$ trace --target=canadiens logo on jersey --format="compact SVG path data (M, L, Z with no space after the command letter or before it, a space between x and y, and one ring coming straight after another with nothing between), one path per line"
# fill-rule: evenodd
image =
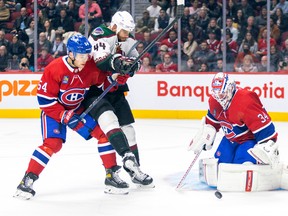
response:
M83 102L84 96L86 91L83 89L75 88L71 88L73 89L65 90L64 92L60 91L60 93L59 98L62 103L68 106L73 106L78 105L82 100Z

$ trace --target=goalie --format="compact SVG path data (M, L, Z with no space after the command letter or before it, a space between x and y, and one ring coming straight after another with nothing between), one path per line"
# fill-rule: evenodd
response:
M199 173L200 181L207 183L210 186L215 186L218 190L227 191L253 191L272 190L280 187L282 169L279 161L278 144L276 143L277 137L277 133L269 115L265 109L256 93L236 86L236 83L225 73L216 73L211 83L212 91L211 96L209 99L209 107L207 115L202 120L202 126L189 145L189 149L198 154L202 150L210 150L216 137L216 133L222 128L224 135L214 155L214 158L201 159L199 162Z

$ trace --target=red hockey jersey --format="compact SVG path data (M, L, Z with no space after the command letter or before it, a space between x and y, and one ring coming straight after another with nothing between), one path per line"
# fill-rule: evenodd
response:
M69 65L67 61L68 56L64 56L54 60L46 67L39 83L37 93L37 97L40 108L49 116L57 121L61 121L60 115L62 111L67 110L75 109L79 108L81 103L84 99L84 97L88 90L91 85L96 85L100 88L104 83L109 81L106 78L106 74L97 69L95 63L93 59L88 60L84 67L80 72L78 68L74 68Z
M221 105L211 96L209 99L209 108L208 113L206 116L206 123L212 125L216 128L217 132L221 126L225 134L226 138L232 142L242 143L248 140L255 140L259 143L271 139L277 139L277 133L269 115L266 111L256 93L245 89L238 88L234 96L228 109L224 111Z

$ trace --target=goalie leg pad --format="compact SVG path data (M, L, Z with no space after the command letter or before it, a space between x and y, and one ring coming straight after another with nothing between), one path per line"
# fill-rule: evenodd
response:
M199 180L204 183L205 183L210 186L215 187L217 186L217 182L218 164L218 159L214 158L207 158L205 159L200 159L199 162Z
M269 165L257 165L253 164L249 165L245 164L236 164L220 163L218 169L219 169L218 176L217 189L220 191L246 192L275 190L280 188L281 180L282 168L282 164L278 164L277 166L273 168Z
M281 182L281 188L287 190L288 190L288 164L284 164L286 165L283 165L282 175Z

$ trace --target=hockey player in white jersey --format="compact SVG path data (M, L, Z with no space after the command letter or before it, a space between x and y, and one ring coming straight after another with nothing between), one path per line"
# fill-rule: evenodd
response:
M90 113L99 124L101 128L106 135L109 141L118 154L123 157L123 164L124 168L129 174L133 183L134 183L141 187L154 187L153 180L149 175L142 172L139 167L140 165L138 148L137 146L134 129L132 125L135 121L128 103L125 97L124 93L130 90L124 81L122 86L117 84L115 93L110 92L106 94L90 112ZM93 30L89 37L89 41L92 45L92 51L91 55L99 68L104 71L108 71L112 74L119 73L123 80L127 81L128 78L134 75L140 68L140 62L136 62L132 68L130 68L138 55L138 53L135 47L136 42L130 33L135 29L135 24L132 16L127 11L118 11L113 15L110 26L101 25ZM89 91L83 104L87 107L98 97L103 93L102 89L92 86ZM98 148L101 157L109 157L112 148ZM107 128L108 122L113 122L115 127L118 128L114 134L106 133L112 128ZM129 165L125 156L129 150L131 153L129 158L135 158L135 164ZM122 139L124 133L125 134L126 140Z

